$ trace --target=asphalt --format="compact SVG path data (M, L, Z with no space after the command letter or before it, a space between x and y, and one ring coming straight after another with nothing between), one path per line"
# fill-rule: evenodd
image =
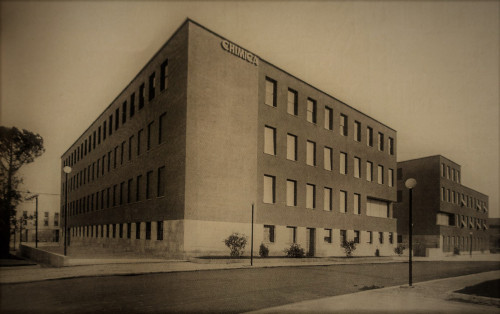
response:
M68 266L57 268L37 265L25 260L0 260L0 285L83 277L93 277L119 275L133 275L174 272L231 269L258 267L271 267L358 264L407 262L407 257L374 257L344 258L311 258L299 259L277 258L254 259L252 267L249 259L209 259L169 260L157 258L139 258L135 256L112 255L87 258L76 255L78 257L71 258ZM453 292L491 279L500 279L500 270L482 273L417 283L410 287L408 285L383 288L285 305L262 310L255 313L310 312L345 312L349 313L400 312L429 313L500 313L500 299L472 296ZM445 257L432 259L434 261L498 261L500 266L500 254L481 254L472 256L466 255ZM427 258L415 257L414 261L432 261Z

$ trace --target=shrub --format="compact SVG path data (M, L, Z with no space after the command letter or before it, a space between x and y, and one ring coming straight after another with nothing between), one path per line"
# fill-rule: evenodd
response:
M460 255L460 248L456 246L455 246L453 250L453 254L456 255Z
M343 248L347 258L352 257L353 252L356 250L356 242L352 240L350 241L343 241L343 243L341 245L342 249Z
M394 248L394 252L400 256L405 252L403 251L407 248L402 244L399 244L398 246Z
M261 243L259 250L259 255L262 257L268 257L269 253L269 249L268 248L265 244Z
M304 249L300 247L300 245L293 243L290 247L285 249L284 251L287 257L299 258L304 257L305 253L304 254Z
M380 257L380 253L379 249L376 249L375 254L376 257Z
M230 256L233 257L238 257L243 255L245 246L246 246L247 242L247 238L245 235L241 235L238 233L234 233L224 240L225 245L230 249Z

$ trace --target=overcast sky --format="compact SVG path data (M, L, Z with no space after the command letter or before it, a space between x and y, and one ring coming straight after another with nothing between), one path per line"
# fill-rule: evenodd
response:
M376 119L398 131L398 161L440 154L462 166L462 184L490 196L490 217L499 217L499 78L499 1L449 1L327 2L183 2L55 2L1 2L1 92L0 123L5 126L15 126L39 133L45 140L46 153L23 170L25 189L37 192L59 193L60 187L60 156L111 102L182 23L188 17Z

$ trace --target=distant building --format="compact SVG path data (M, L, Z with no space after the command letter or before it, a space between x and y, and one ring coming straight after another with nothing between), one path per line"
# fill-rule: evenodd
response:
M39 194L38 199L38 242L59 242L59 237L61 224L59 203L60 199L60 195ZM36 234L36 218L35 214L36 210L36 200L34 198L30 200L25 200L18 205L16 209L16 218L19 220L22 216L33 218L26 220L26 223L21 226L18 223L15 234L16 247L19 242L20 236L23 242L35 242ZM14 234L11 238L12 243L14 240Z
M491 252L494 253L499 253L500 251L500 218L490 218L488 219L489 229L489 236L490 234L489 243L489 247Z
M68 179L68 222L70 245L97 246L172 256L228 254L223 241L234 231L251 236L251 207L255 208L254 242L256 254L261 243L269 247L271 255L284 255L283 250L298 242L312 256L344 255L339 243L349 239L358 242L357 255L392 254L396 241L396 221L392 216L392 205L396 200L395 174L396 164L396 131L286 72L236 44L188 19L116 98L62 156L61 170L64 166L73 167ZM61 171L62 193L61 206L64 212L65 174ZM250 251L250 238L246 253Z
M409 192L405 185L405 181L410 178L416 179L417 184L413 191L413 239L415 255L432 255L453 254L456 249L462 254L482 252L488 249L488 196L467 187L461 184L461 166L442 156L438 155L411 160L398 162L397 175L398 202L394 206L394 216L398 221L398 241L407 243L408 227Z

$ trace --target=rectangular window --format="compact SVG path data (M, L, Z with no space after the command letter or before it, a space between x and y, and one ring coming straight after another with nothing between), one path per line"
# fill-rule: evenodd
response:
M371 127L367 127L367 146L373 147L373 129Z
M340 116L340 126L339 131L341 135L346 136L348 135L348 118L346 115L342 114Z
M110 207L110 203L111 189L109 186L106 190L106 208L109 208Z
M113 160L113 168L115 169L117 166L117 161L118 157L117 159L118 151L118 147L117 145L114 149Z
M140 155L141 153L141 141L142 137L143 129L142 129L138 131L137 146L137 155Z
M316 194L316 189L315 185L311 184L306 184L306 208L310 209L314 209L316 204L315 202Z
M110 115L109 118L109 127L108 132L109 130L109 134L111 137L113 130L113 115Z
M366 173L367 181L373 181L373 163L369 161L367 161L366 166Z
M123 224L120 223L119 226L119 238L123 238Z
M378 136L378 149L379 151L383 151L384 149L384 137L383 133L380 133L379 131Z
M113 186L113 200L112 204L113 206L117 206L118 192L118 185L116 184L114 185Z
M165 167L163 166L159 168L158 169L157 188L157 195L158 197L166 195L165 194Z
M441 187L441 199L442 201L446 201L445 194L445 188L443 187Z
M441 163L441 176L444 177L445 177L445 164L443 163Z
M324 242L327 243L332 243L332 229L328 229L326 228L324 229L325 231Z
M96 146L96 131L94 131L93 133L92 144L94 150Z
M139 90L139 104L138 109L140 110L144 107L145 99L145 85L144 83L140 85Z
M166 131L165 122L166 117L166 113L164 113L160 115L159 120L158 139L158 144L160 144L165 140L166 136L165 131Z
M389 216L389 202L372 199L367 199L366 211L366 215L369 216L375 217L388 218Z
M324 187L324 210L327 211L332 211L332 189L328 187Z
M392 187L394 186L393 169L388 169L388 186Z
M446 175L447 179L450 179L450 168L451 167L447 166L447 174L446 172L447 176Z
M168 59L161 64L161 75L160 90L162 91L168 88Z
M276 129L272 127L268 126L265 126L264 135L264 153L272 155L276 155Z
M98 128L98 144L102 143L101 142L101 134L102 130L100 125Z
M274 107L276 107L276 81L266 77L265 88L265 104Z
M263 236L264 242L270 243L274 243L275 241L275 226L271 225L264 225L264 238Z
M135 113L135 93L132 93L130 99L130 117L133 117Z
M297 116L298 114L298 96L297 92L291 89L288 89L287 104L287 111L289 114Z
M390 137L388 139L388 150L390 155L394 155L394 139Z
M333 109L329 107L325 106L325 110L324 115L325 113L324 122L324 128L328 130L333 130Z
M264 175L264 182L263 201L264 203L268 203L272 204L275 203L275 177L273 176L268 175Z
M155 96L155 91L156 83L155 72L153 72L149 77L149 101L151 101Z
M127 101L124 101L122 105L122 124L126 123L127 115Z
M54 213L54 226L59 226L59 213Z
M116 238L116 224L113 224L112 227L112 237L115 238Z
M294 180L287 180L287 206L297 206L297 182Z
M119 111L120 113L120 108L117 108L115 111L115 130L118 130L119 126L120 116Z
M145 236L146 240L151 240L151 222L146 222L145 225L146 229L145 227Z
M141 237L141 224L140 222L136 222L136 239L140 239Z
M360 243L360 232L356 230L354 232L354 239L353 239L355 243Z
M124 199L125 197L124 192L125 186L125 182L121 182L120 185L119 203L121 205L125 204L124 203Z
M360 169L361 165L361 161L359 157L354 157L354 177L356 178L360 178L361 176Z
M296 161L297 159L297 136L291 134L287 134L287 159Z
M127 190L127 203L131 203L132 191L132 189L133 179L129 179L128 181Z
M372 231L368 231L369 238L368 243L373 243L373 233Z
M324 147L324 169L330 171L332 170L332 162L333 164L332 157L332 149L328 147Z
M360 194L354 193L354 214L360 215Z
M149 171L147 172L146 183L146 199L151 199L153 196L152 183L153 171Z
M289 234L289 242L292 243L296 243L296 232L297 228L293 226L287 226L287 227Z
M345 242L347 241L347 234L346 230L340 230L340 243L341 245Z
M357 121L354 121L354 140L358 142L362 141L361 140L361 123Z
M382 165L378 165L378 181L377 179L378 184L384 184L384 173L383 175L384 167Z
M312 123L316 123L317 119L317 105L315 100L308 98L307 101L307 121Z
M120 164L122 165L124 161L125 144L125 142L124 140L121 144L120 157Z
M311 141L307 140L307 146L306 155L307 153L306 160L306 164L308 165L315 166L316 164L316 143Z
M394 240L393 232L390 232L389 235L389 243L392 244L393 244Z
M133 135L129 137L128 150L128 160L130 161L132 159L132 155L133 139L134 136Z
M340 191L339 196L339 211L342 213L346 213L347 209L347 192L345 191Z
M383 232L379 232L379 243L382 244L384 243L384 236Z
M163 240L163 221L157 221L157 240Z
M136 201L138 201L142 200L142 194L141 190L142 184L142 175L138 175L136 181Z
M147 150L149 151L151 149L152 139L152 135L153 123L155 122L151 122L148 124L147 131Z
M347 174L347 154L342 152L340 154L340 161L339 170L341 174Z

